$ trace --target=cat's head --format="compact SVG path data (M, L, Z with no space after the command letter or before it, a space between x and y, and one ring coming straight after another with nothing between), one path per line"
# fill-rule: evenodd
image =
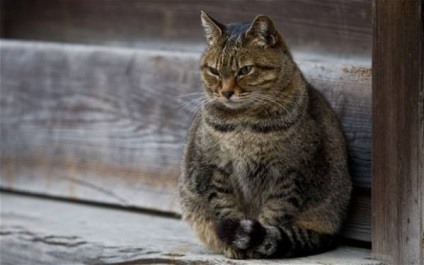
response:
M209 98L224 105L230 109L238 109L246 107L267 97L271 97L272 93L286 85L295 66L281 36L275 28L271 19L263 15L259 15L250 23L236 23L224 25L212 18L202 11L201 16L201 21L204 28L208 45L201 58L201 74L205 92Z

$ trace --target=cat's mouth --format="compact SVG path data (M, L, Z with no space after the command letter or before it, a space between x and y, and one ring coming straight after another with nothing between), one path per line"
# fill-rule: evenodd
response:
M228 108L233 109L239 109L245 107L247 107L252 101L252 99L250 97L246 98L247 97L242 98L235 96L233 96L229 98L224 97L220 97L219 96L218 101L224 105Z

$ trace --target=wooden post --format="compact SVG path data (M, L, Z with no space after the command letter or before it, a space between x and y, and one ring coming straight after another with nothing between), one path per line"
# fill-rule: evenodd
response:
M372 221L372 246L373 258L381 260L395 265L424 264L423 257L424 240L423 236L424 190L424 94L423 53L424 49L423 30L423 0L374 0L373 13L373 29L374 33L373 48L373 97L373 151L372 208L373 212Z

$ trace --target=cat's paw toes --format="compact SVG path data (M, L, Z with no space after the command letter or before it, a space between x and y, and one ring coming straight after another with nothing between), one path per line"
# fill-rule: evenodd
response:
M231 247L228 247L224 249L223 253L225 257L232 259L245 259L247 258L246 251L235 249Z
M259 259L263 258L263 255L261 253L251 250L247 251L246 250L246 254L247 258L252 259Z
M236 249L232 247L228 247L224 249L224 253L225 257L232 259L259 259L263 258L263 255L261 253L251 250L242 250Z

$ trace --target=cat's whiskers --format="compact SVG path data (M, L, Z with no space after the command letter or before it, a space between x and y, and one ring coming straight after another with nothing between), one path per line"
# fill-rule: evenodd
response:
M291 112L293 112L293 110L289 110L282 104L284 103L277 102L272 96L264 95L260 95L262 96L261 99L265 104L272 105L279 107L281 107L287 114ZM295 141L297 141L296 138L289 138L288 141L292 143ZM305 120L305 116L304 115L300 115L299 117L298 115L298 119L303 120ZM289 104L293 102L289 101L287 101L289 102L285 104ZM269 121L272 121L272 118L268 118L271 120ZM266 111L266 113L268 113L270 112ZM268 114L268 117L271 115Z
M204 92L192 92L194 93L189 93L182 95L178 96L181 98L185 98L190 97L199 96L203 97L204 96Z
M178 111L179 112L185 110L184 112L188 111L188 115L184 113L184 117L183 124L186 124L193 119L194 115L204 106L205 106L209 104L214 100L204 97L203 92L201 97L197 97L193 99L187 101L181 104L181 106Z
M295 100L298 97L293 97L283 96L284 100L284 105L297 104L299 103ZM268 91L266 95L272 99L283 97L281 95L281 92L275 91Z
M195 92L197 93L192 93L181 96L181 98L184 97L194 97L190 99L184 99L184 101L179 105L181 106L177 109L177 113L182 111L187 112L188 110L189 115L183 114L187 117L184 121L185 123L189 119L191 120L195 114L201 107L211 103L213 100L210 99L205 96L203 92Z
M257 97L257 99L261 99L262 101L270 106L280 108L284 110L284 111L288 113L289 111L283 104L277 101L270 96L262 94L258 94Z
M293 107L289 110L286 108L287 113L292 112L294 108L295 110L298 106L302 105L305 100L304 96L303 95L299 95L301 96L295 98L291 97L288 97L284 98L284 103L280 103L278 104L282 104L282 107L292 105ZM303 120L305 119L305 117L304 115L300 115L299 118ZM271 93L271 99L273 99L278 96L273 96ZM275 102L277 103L279 102Z
M240 95L239 94L238 99L245 100L250 98L250 95Z
M261 103L258 107L262 110L264 114L266 114L268 120L271 124L273 121L273 120L271 116L265 107L266 106L270 103L260 98L254 98L257 100L262 103L265 103L262 105Z
M286 108L279 103L272 99L267 96L263 95L256 95L255 101L256 100L264 104L259 104L258 106L263 112L266 116L269 124L275 124L275 117L271 117L270 111L266 109L266 106L270 106L275 107L277 104L277 107L280 107L284 109L284 111L288 112ZM288 142L292 143L297 141L296 138L289 137L287 140ZM301 119L304 119L304 117L301 117Z

